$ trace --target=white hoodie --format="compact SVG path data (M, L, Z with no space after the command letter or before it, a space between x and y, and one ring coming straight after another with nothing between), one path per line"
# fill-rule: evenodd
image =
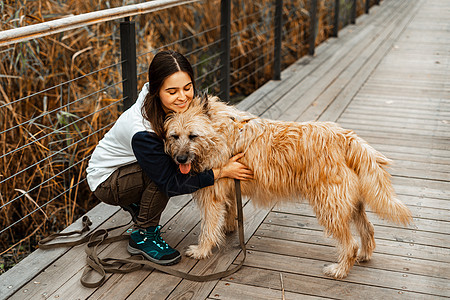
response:
M91 191L95 191L99 184L106 180L112 173L120 167L126 165L133 163L137 161L132 149L131 141L136 132L145 131L153 132L150 123L143 118L141 110L145 97L148 92L148 82L143 87L135 103L119 117L114 125L105 135L93 152L86 170L87 174L87 180Z

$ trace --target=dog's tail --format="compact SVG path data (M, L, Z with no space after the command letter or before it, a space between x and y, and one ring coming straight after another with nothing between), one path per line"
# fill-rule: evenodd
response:
M381 217L399 224L407 225L411 222L412 218L410 210L397 198L390 179L390 174L385 170L391 161L382 154L374 149L366 142L357 136L352 134L349 141L349 146L347 152L347 165L357 173L360 179L360 187L362 195L371 209Z

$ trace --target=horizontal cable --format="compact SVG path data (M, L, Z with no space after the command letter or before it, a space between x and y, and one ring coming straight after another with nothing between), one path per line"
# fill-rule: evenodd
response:
M42 208L55 200L65 193L76 187L85 181L86 181L86 178L83 178L83 179L79 181L74 185L68 189L67 189L55 197L45 203L29 213L20 219L13 223L8 226L0 231L0 234L19 223L29 216L33 214L37 211L42 209ZM78 162L74 165L74 166L84 161L89 158L91 157L89 156Z
M92 136L92 134L89 134L89 135L85 137L58 151L54 153L49 156L47 156L34 164L29 166L26 168L14 174L5 179L3 179L0 183L1 184L14 177L22 173L52 157L56 155L61 153L72 146L77 144L82 141L86 138ZM79 119L75 122L74 122L68 125L70 125L83 120L91 116L108 108L124 100L120 99L108 105L101 108L101 109L94 112Z
M28 191L26 192L27 194L33 191L37 188L43 185L62 174L67 171L69 170L79 163L78 161L77 163L63 170L57 174L51 177L32 188ZM78 141L79 142L105 129L114 123L116 121L114 121L101 128L89 135ZM21 198L24 195L21 195L17 197L0 206L0 209L11 203L12 203ZM86 159L85 157L83 160Z
M222 43L222 40L218 40L214 42L206 45L190 52L186 54L185 55L185 56L189 56L194 54L207 48L220 43L221 41Z
M197 37L200 35L204 34L217 29L221 27L220 26L219 24L218 26L208 29L191 36L189 36L185 38L177 40L168 44L163 45L158 48L153 49L147 52L142 53L136 56L139 57L149 54L149 53L158 52L163 49L177 44L184 41Z
M263 12L263 10L258 10L252 13L253 14L245 15L237 19L231 21L233 22L230 23L234 24L232 23L237 23L244 20L244 19L248 19ZM270 6L274 6L274 4L270 4ZM268 7L269 7L269 6L265 6Z
M121 81L105 87L97 91L85 96L61 106L58 107L51 111L46 112L42 114L37 117L31 119L20 124L16 125L1 132L0 131L0 135L16 128L22 126L31 122L31 123L39 119L57 111L61 110L61 109L69 106L78 102L101 92L118 84L123 83L123 80Z
M41 140L55 133L53 132L51 133L49 133L37 139L11 151L1 156L0 155L0 159L6 156L14 153L24 148ZM58 129L60 130L64 129L76 123L81 120L85 119L87 116L83 117L78 119L78 120L68 124ZM118 84L117 82L116 84ZM122 99L124 99L123 97Z
M260 26L258 26L264 23L264 21L260 21L262 22L256 23L257 26L255 26L252 24L248 25L247 27L240 31L233 33L233 35L231 37L231 42L233 42L237 39L236 37L245 32L249 29L257 29L262 27ZM270 25L269 27L269 30L267 30L263 32L259 32L255 35L256 37L262 34L264 34L272 30L273 29Z
M139 77L144 74L148 72L148 70L147 70L145 71L144 71L140 73L137 74L137 77Z
M247 44L248 44L256 39L262 35L267 33L273 29L269 29L269 30L263 32L259 32L258 34L251 38L246 40L239 45L234 45L236 46L231 47L231 51L232 50L239 47L239 46L243 46Z
M205 59L200 61L193 65L191 66L194 68L201 64L211 60L218 57L219 56L223 54L223 52L219 52L219 53L212 55Z
M0 106L0 108L2 108L9 105L14 104L18 102L35 96L40 94L51 90L62 86L75 81L86 77L92 75L109 68L114 67L125 61L123 60L116 63L114 64L100 69L89 73L79 77L61 83L54 86L35 93L7 103Z
M216 57L224 53L221 51L197 63L192 65L193 69L194 68L198 65L206 61L211 60L211 59ZM185 56L188 56L192 54L193 52L202 50L212 45L220 43L223 40L219 40L215 42L207 45L191 52L191 53L186 54ZM148 70L137 74L138 77L144 74L145 72L146 74Z
M261 58L261 56L259 57L258 58L254 60L249 62L243 66L242 66L238 69L237 69L232 72L231 71L231 75L235 75L234 74L241 71L252 64L256 61ZM273 52L275 51L273 50L271 51L270 51L264 54L262 57L264 57ZM261 47L263 46L265 45L261 45Z
M197 80L201 80L202 79L210 74L220 70L222 67L222 65L219 66L208 72L198 77Z
M224 80L223 79L222 77L221 79L216 81L205 88L202 90L206 90L205 89L209 92L209 89L213 86L217 85Z
M267 45L273 41L274 41L274 38L272 38L270 39L264 43L259 45L248 52L245 53L245 54L235 57L232 61L231 59L231 64L237 60L243 57L245 57L249 54L255 51L260 49L262 47Z
M267 63L262 66L258 68L253 72L249 74L248 75L237 82L230 86L230 89L241 83L242 81L246 80L251 76L255 74L260 71L263 67L264 68L271 63L273 63L274 59L272 59L267 62Z

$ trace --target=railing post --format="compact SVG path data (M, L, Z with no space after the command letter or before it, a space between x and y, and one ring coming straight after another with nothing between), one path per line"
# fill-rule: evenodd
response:
M351 14L351 24L355 24L356 20L356 0L354 0L352 1Z
M122 108L123 112L133 105L137 98L137 78L136 55L135 25L135 23L131 21L129 17L126 17L123 22L120 23L120 41L121 49L122 71L122 79L123 95L124 99Z
M380 5L380 0L376 0L375 4L378 5Z
M281 80L281 58L282 36L282 14L283 0L276 0L275 14L274 31L274 51L273 80Z
M309 48L309 55L314 55L315 49L316 31L317 11L317 0L311 0L310 19L310 29Z
M338 37L339 25L339 14L340 4L340 0L335 0L334 21L333 35L334 37Z
M222 51L221 58L221 75L222 79L220 87L220 97L223 101L228 102L230 101L230 63L231 65L230 56L231 26L231 0L221 0L221 41L222 39L221 47Z
M365 13L368 14L369 14L370 2L370 0L365 0Z

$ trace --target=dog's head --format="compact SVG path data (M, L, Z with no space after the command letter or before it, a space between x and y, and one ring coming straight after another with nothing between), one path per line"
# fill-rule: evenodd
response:
M212 167L208 157L214 151L214 147L217 147L219 139L214 129L208 110L209 110L208 97L195 97L186 111L181 113L172 113L167 116L165 123L165 130L166 134L165 141L165 150L179 166L181 173L188 174L191 170L195 172L200 172Z

